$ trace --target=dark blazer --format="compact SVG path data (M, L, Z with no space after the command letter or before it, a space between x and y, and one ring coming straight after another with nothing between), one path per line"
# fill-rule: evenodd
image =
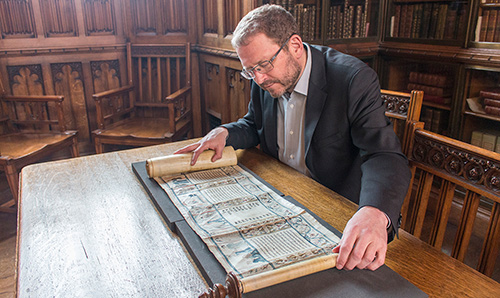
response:
M389 216L396 231L399 226L400 209L408 188L411 175L406 157L401 151L401 145L393 130L389 120L385 116L378 78L375 72L360 60L327 47L311 46L312 64L305 114L305 153L306 164L313 178L331 189L363 207L372 206L381 210ZM227 143L236 149L247 148L260 144L261 150L278 159L277 136L277 101L252 81L251 98L248 113L236 122L224 125L229 131Z

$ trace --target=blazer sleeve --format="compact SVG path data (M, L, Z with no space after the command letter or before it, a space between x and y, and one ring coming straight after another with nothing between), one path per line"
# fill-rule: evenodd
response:
M380 85L376 74L370 67L362 67L351 79L348 92L350 98L348 109L351 128L351 135L354 145L360 149L362 178L361 185L359 207L372 206L386 213L390 218L392 231L398 231L400 220L400 210L407 192L411 175L406 156L402 153L399 139L395 134L389 120L385 115L385 109L380 94Z

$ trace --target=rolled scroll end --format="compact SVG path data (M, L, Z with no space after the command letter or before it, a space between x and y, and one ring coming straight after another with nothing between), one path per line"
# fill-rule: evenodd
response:
M223 298L227 296L229 298L241 298L242 294L239 280L233 272L229 272L226 277L226 285L224 286L220 284L214 284L214 286L201 294L198 298Z
M145 165L147 174L149 178L153 178L154 176L153 177L153 172L152 167L153 167L150 159L148 159L147 161L146 159L146 163Z

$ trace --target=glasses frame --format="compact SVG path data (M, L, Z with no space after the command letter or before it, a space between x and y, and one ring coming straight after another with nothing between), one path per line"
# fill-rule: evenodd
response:
M245 78L249 80L251 80L255 78L255 72L257 72L263 74L267 73L274 69L274 66L272 62L276 59L279 54L291 38L292 36L296 34L297 33L292 33L282 45L279 49L275 54L275 55L268 60L266 60L262 61L253 67L247 70L248 69L243 68L242 72L241 70L241 75ZM263 63L268 63L271 67L267 70L266 71L263 67L263 70L256 70L256 68L261 67Z

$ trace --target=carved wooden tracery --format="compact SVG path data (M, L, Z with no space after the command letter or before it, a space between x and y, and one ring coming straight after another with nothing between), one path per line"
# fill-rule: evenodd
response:
M495 195L500 195L500 164L491 160L481 157L474 153L430 140L417 131L415 136L412 154L412 159L417 162L441 169L442 172L452 176L459 180L476 185L478 188Z
M115 28L116 24L115 19L115 8L113 0L83 0L83 11L85 23L86 35L112 35L116 32Z
M34 23L32 3L28 0L0 0L0 22L2 38L31 38L36 37L36 32Z
M386 106L386 111L399 114L402 116L406 116L408 111L408 107L411 100L407 97L401 97L392 95L382 94L381 97L383 101Z

